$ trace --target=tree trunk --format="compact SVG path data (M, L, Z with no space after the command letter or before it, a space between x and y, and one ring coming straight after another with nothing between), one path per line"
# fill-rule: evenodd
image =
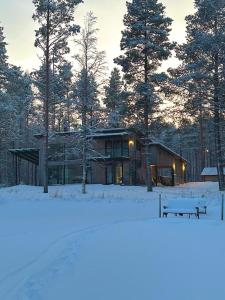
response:
M148 193L153 191L152 184L152 180L151 163L150 156L149 137L149 94L150 93L146 93L145 97L144 112L144 116L145 136L145 151L146 171L146 183ZM145 82L146 92L147 92L148 86L148 59L146 51L145 52L145 70L144 68L145 76ZM147 42L147 32L145 32L145 38Z
M50 11L48 8L47 15L47 27L46 46L46 51L45 55L46 65L46 98L44 104L45 124L45 136L44 155L44 193L48 193L48 147L49 127L49 108L50 88L50 84L49 71L50 67L49 54L49 37L50 17Z
M86 64L85 77L84 96L85 94L84 101L85 103L82 104L82 132L83 138L82 136L83 142L83 160L83 167L82 186L82 193L84 194L86 193L86 189L87 167L87 113L88 95L88 90L87 92L88 86L88 78L87 53L86 54Z
M219 184L219 188L221 191L224 190L225 186L224 181L223 167L222 154L221 135L220 130L220 124L221 122L220 117L220 113L219 92L219 77L218 73L219 71L219 67L218 54L216 54L214 58L215 60L215 64L214 85L214 122L215 140L216 152L217 162L218 178Z
M203 168L204 170L206 159L205 160L206 157L204 142L204 131L203 120L203 116L202 107L200 107L200 118L199 122L200 138L200 155L201 165L201 169L200 171L202 172Z
M223 168L222 151L221 138L220 127L221 121L220 110L219 85L220 85L219 72L219 57L218 50L217 52L214 56L214 81L213 79L214 87L214 123L215 143L216 148L217 166L218 175L219 187L220 191L224 190L225 188L224 179ZM217 18L215 18L214 31L215 36L219 35L218 34L218 22Z
M151 164L150 155L151 155L150 151L149 142L150 142L149 137L149 116L148 118L149 111L148 96L146 96L145 99L145 110L144 114L145 122L145 152L146 170L146 182L147 190L148 192L152 192L152 179Z

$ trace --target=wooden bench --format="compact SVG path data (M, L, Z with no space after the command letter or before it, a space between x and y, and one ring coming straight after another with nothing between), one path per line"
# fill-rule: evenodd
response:
M163 217L167 217L170 213L171 214L175 216L183 216L187 215L189 217L194 216L199 219L200 214L207 214L207 206L205 201L201 199L187 198L183 199L180 199L167 201L167 204L163 205L163 212L162 210Z
M192 208L173 208L165 206L163 206L163 217L167 217L169 215L167 214L172 214L176 216L182 216L186 215L190 218L193 215L197 217L199 220L199 209L198 207Z

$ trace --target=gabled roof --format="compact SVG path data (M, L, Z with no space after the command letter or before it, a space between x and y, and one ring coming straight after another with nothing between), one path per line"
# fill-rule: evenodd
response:
M207 167L205 168L204 168L201 174L201 176L217 176L218 174L217 167ZM225 166L223 169L223 173L225 174Z
M183 157L168 147L163 144L159 142L153 142L148 145L154 145L158 146L162 149L166 151L180 159L186 162L188 161Z

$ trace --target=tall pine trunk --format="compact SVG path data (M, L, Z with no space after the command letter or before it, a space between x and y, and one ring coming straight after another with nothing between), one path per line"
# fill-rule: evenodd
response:
M46 49L45 55L46 65L46 96L44 104L45 124L45 133L44 152L44 193L48 193L48 152L49 134L49 108L50 88L50 82L49 73L50 65L49 54L50 56L49 49L49 39L50 15L50 11L48 7L47 16L47 24Z
M152 183L151 164L150 156L149 137L149 93L146 93L145 97L144 112L144 116L145 136L145 152L146 172L146 183L148 193L153 191L152 187ZM145 70L144 68L145 76L145 82L146 92L148 88L148 59L146 51L145 53ZM145 34L146 42L147 40L147 31Z
M214 82L214 121L215 141L217 162L217 164L219 186L219 190L224 190L225 186L224 181L223 167L222 152L221 138L220 127L221 119L220 115L219 90L219 74L218 76L219 68L219 61L218 54L216 54L214 58L215 65Z
M218 50L217 52L214 56L214 78L213 82L214 86L214 100L213 98L214 106L214 123L215 143L216 149L217 165L219 188L221 191L225 189L224 179L223 168L222 149L221 140L220 126L221 122L220 109L219 84L220 86L219 71L219 57ZM214 28L215 32L214 33L217 38L218 32L218 22L216 17Z
M200 152L201 168L201 172L204 169L205 165L205 157L207 156L205 156L204 133L203 116L202 105L200 105L200 118L199 122L200 138Z
M86 54L86 68L85 73L84 92L84 102L82 106L82 137L83 141L82 158L83 171L82 182L82 193L85 194L86 192L86 187L87 169L87 114L88 96L88 75L87 56L87 51Z

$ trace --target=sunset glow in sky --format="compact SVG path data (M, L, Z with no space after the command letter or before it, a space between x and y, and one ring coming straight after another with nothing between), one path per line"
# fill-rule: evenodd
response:
M34 35L35 25L32 19L32 15L34 11L34 7L31 0L0 0L0 20L1 24L5 29L6 40L8 44L8 49L9 61L14 64L22 66L23 69L31 71L33 67L38 66L39 62L37 55L37 51L33 45L34 43ZM109 68L112 69L113 65L113 59L120 54L120 47L121 31L123 27L123 16L126 11L126 0L84 0L84 3L79 6L76 11L76 22L81 25L85 15L88 11L93 11L94 15L98 17L99 39L99 48L106 51ZM185 41L185 16L193 12L193 0L187 0L183 1L179 0L162 0L163 4L167 7L166 11L168 16L174 20L173 26L173 30L171 34L171 39L180 42ZM165 64L168 66L175 63L174 58ZM75 49L70 50L75 53Z

